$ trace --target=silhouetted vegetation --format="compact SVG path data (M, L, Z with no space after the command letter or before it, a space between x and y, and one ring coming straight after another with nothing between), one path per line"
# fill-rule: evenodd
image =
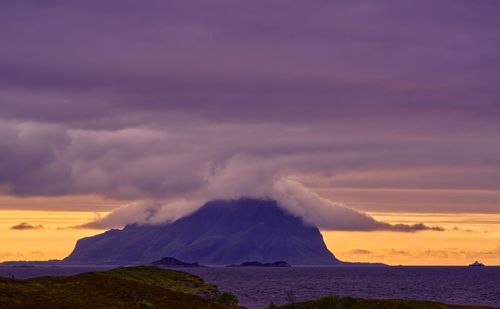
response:
M64 277L43 277L26 280L17 280L9 278L0 278L0 308L113 308L142 308L146 309L159 308L231 308L231 304L225 304L215 301L219 295L218 287L206 283L199 277L183 272L144 266L120 268L109 271L88 273Z
M217 299L217 302L220 304L228 306L237 306L239 302L237 296L232 293L228 292L222 292Z
M457 306L428 301L403 300L397 299L367 299L348 297L343 297L332 296L326 297L317 300L295 303L295 302L280 306L270 304L269 308L276 309L355 309L434 309L458 309L487 308L489 307L471 306Z

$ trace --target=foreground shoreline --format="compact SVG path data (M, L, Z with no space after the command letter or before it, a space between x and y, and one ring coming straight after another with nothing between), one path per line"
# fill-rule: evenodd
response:
M81 277L90 280L105 280L105 285L111 287L125 282L125 286L130 283L129 274L133 274L134 284L148 282L139 287L129 286L135 289L142 290L146 296L141 294L135 297L151 297L151 301L146 298L146 302L155 305L151 308L162 308L167 307L147 290L165 289L165 286L150 285L151 282L171 281L173 273L175 278L182 278L177 282L169 283L168 289L173 287L175 292L185 289L185 279L189 277L189 287L195 281L198 287L208 286L212 294L207 298L199 298L199 294L178 295L183 301L174 305L178 308L196 308L195 303L201 307L218 308L220 304L215 301L218 290L216 286L206 283L201 277L191 274L193 269L185 269L189 272L145 266L130 267L109 269L99 269L94 272L85 272L78 274L69 274L61 276L49 276L22 280L2 277L0 281L0 308L26 308L31 304L20 303L18 299L41 299L46 304L50 304L57 309L58 297L64 296L66 302L74 297L75 301L82 302L79 298L80 292L77 287L64 290L63 294L53 293L51 286L56 281L59 287L65 284L71 286L70 282L81 281ZM294 295L288 295L288 300L275 308L378 308L382 307L387 308L495 308L486 306L446 305L442 303L427 301L392 299L368 299L360 297L337 297L333 296L323 297L319 299L300 302L295 300ZM121 300L121 294L108 291L105 301L100 298L100 294L96 291L97 295L90 295L94 302L91 307L100 308L99 301L110 302L116 302L118 308L129 300ZM42 295L52 295L52 299L43 298ZM89 308L83 304L73 308ZM294 302L293 307L282 304ZM33 289L32 284L43 288ZM128 274L125 278L120 277L122 273ZM234 305L224 308L236 308ZM261 307L250 306L250 308L263 308ZM34 267L41 270L45 267ZM0 272L0 277L6 273ZM268 301L266 305L272 303Z

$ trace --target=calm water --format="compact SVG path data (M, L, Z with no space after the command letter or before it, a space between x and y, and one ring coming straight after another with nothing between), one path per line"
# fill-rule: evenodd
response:
M204 268L192 269L188 271L202 277L207 281L217 284L221 290L228 290L237 294L240 299L241 304L253 308L264 308L272 301L279 304L286 303L285 291L293 291L298 300L306 300L328 295L356 296L370 298L400 298L433 300L453 304L479 304L500 307L500 267L471 268L467 267L316 267L294 267L292 268Z
M297 300L306 300L328 295L356 296L370 298L400 298L433 300L453 304L479 304L500 307L500 267L472 268L468 267L311 267L295 267L291 268L189 268L181 269L203 277L207 281L218 285L221 290L231 291L238 296L242 305L252 308L264 308L272 301L277 304L286 303L286 291L292 291L295 295ZM13 275L17 278L26 278L47 275L68 275L88 271L110 269L105 267L100 268L62 267L55 268L41 267L30 268L0 267L0 276Z

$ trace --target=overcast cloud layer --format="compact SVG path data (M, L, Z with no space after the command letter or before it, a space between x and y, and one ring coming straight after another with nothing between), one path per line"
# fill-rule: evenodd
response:
M154 222L176 219L210 199L250 196L278 199L287 209L324 229L357 230L420 230L426 226L387 226L339 202L329 202L309 191L313 188L387 188L500 192L500 22L499 1L314 1L293 3L288 1L183 1L179 2L95 1L75 2L61 1L16 1L0 4L0 193L18 196L57 196L89 194L124 200L125 207L95 224L114 226L135 221ZM465 205L467 212L498 212L498 194L485 203ZM441 212L460 211L449 203Z

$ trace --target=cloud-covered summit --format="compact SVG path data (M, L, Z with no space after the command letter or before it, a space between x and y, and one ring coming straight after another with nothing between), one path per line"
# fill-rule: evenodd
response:
M444 231L443 227L429 226L421 223L412 225L404 224L391 224L378 221L368 215L345 206L339 203L335 203L320 197L295 181L280 179L259 188L252 181L251 190L245 190L243 187L233 192L234 187L227 191L222 187L212 192L203 192L207 194L197 199L182 199L163 202L152 202L132 203L116 210L107 216L75 228L95 228L99 229L117 227L132 223L141 224L158 224L175 221L181 217L192 212L200 207L206 201L217 199L238 199L242 196L258 199L269 199L276 200L279 206L291 213L302 218L307 223L317 226L323 230L364 231L376 231L413 232L429 230L434 231ZM252 196L241 192L249 192L253 191ZM235 177L232 181L239 182Z

